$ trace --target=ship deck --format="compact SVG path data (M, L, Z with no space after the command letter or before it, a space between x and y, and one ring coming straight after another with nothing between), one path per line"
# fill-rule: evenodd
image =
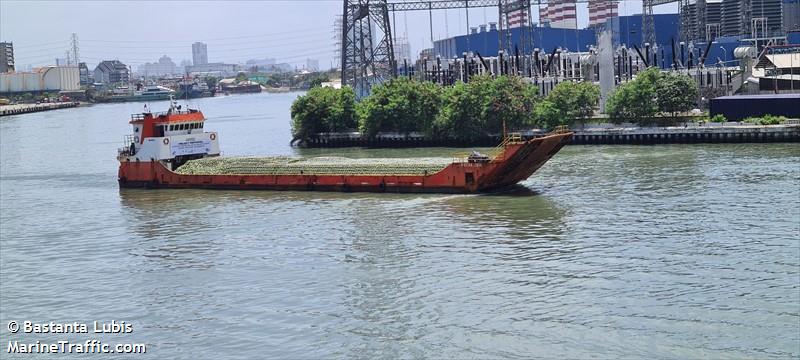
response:
M452 163L453 158L360 158L356 159L341 157L315 157L307 158L280 156L274 157L214 157L192 160L176 169L175 173L187 175L378 175L394 176L399 175L429 175L440 171Z

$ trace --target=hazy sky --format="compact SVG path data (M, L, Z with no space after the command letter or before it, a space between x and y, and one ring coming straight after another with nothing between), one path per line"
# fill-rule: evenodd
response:
M242 63L249 59L271 57L280 62L303 64L306 58L318 59L322 68L330 67L334 55L333 24L335 16L342 13L342 0L190 1L22 1L0 0L0 41L10 41L14 43L16 61L19 67L53 64L55 58L63 58L70 45L70 37L73 32L78 34L81 61L86 61L91 68L101 60L117 59L134 66L147 62L154 62L163 55L169 56L177 65L182 60L191 60L191 42L202 41L208 44L209 62ZM413 53L430 46L430 32L427 12L396 13L396 34L401 35L407 31ZM434 38L441 38L466 33L466 22L463 10L434 11ZM486 21L497 21L496 8L470 10L470 25L475 26ZM620 15L641 13L641 1L632 0L620 2ZM578 19L581 26L587 23L586 5L579 5ZM676 6L657 7L656 12L675 11Z

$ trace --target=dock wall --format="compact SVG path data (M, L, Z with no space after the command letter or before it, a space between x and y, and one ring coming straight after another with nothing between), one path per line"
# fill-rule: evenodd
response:
M570 144L587 145L640 145L696 143L756 143L779 142L800 142L800 124L778 125L728 125L706 124L701 126L659 127L602 127L573 130L575 133ZM413 133L408 135L398 134L380 134L373 138L364 137L357 133L324 133L306 141L302 146L314 148L359 147L393 148L410 147L427 147L496 146L500 141L500 136L489 136L471 141L462 141L451 139L433 139L420 134ZM527 139L542 136L546 133L538 130L531 130L520 133Z
M28 104L8 105L0 106L0 116L6 116L51 110L76 107L80 104L77 102L63 102L59 103Z

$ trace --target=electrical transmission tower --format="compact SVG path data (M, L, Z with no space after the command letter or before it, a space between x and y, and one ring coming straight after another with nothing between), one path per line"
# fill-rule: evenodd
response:
M396 75L396 69L387 2L386 0L344 0L342 23L341 61L342 73L342 84L352 86L359 98L368 94L372 85L382 82Z
M79 58L79 53L78 38L76 33L72 33L71 38L71 45L70 43L72 59L74 65L78 65L80 61Z
M655 29L653 15L653 8L656 2L655 0L643 0L642 25L642 42L652 44L650 45L656 44L655 33Z

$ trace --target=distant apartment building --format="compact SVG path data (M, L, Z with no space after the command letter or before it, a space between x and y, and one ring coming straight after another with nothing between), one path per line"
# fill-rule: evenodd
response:
M319 71L320 66L319 65L319 60L317 59L306 59L306 69L310 71Z
M207 44L200 42L196 42L192 45L192 49L193 65L195 66L208 64Z
M410 62L413 60L411 56L411 49L409 41L406 37L399 37L394 39L393 44L394 48L395 58L401 65L404 59L406 62Z
M117 60L107 60L102 62L94 69L94 76L95 82L106 84L129 83L130 79L129 70L126 65Z
M241 67L237 64L211 63L199 65L193 65L187 68L186 72L192 75L228 76L233 76L237 75L240 70L241 72Z
M82 85L88 85L92 83L91 74L85 62L81 62L78 66L79 72L79 84Z
M151 63L146 63L138 67L139 73L148 77L156 77L168 75L172 75L178 73L177 66L168 56L164 55L157 62Z
M0 73L15 72L14 57L13 44L10 42L0 42Z

